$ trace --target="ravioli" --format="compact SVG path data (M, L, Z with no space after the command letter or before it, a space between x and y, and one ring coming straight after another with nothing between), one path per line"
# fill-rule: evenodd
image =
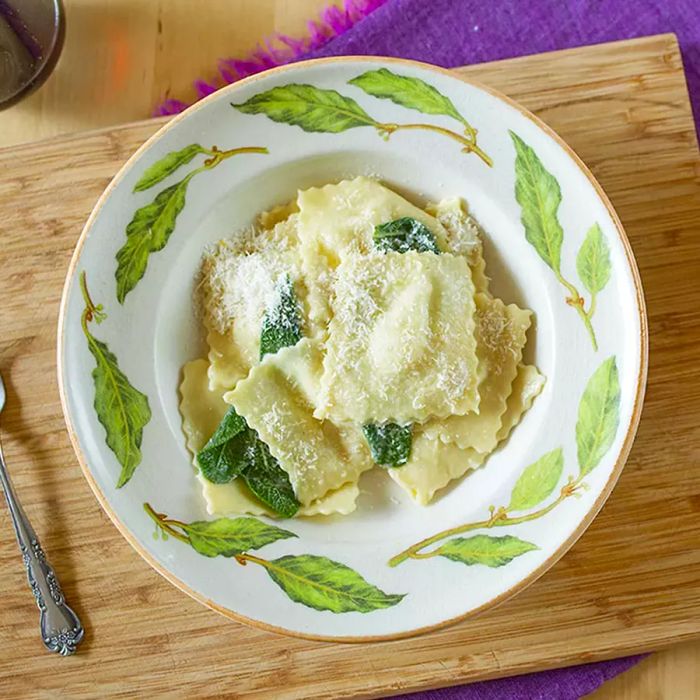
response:
M238 381L246 376L254 361L258 341L255 334L251 339L251 332L239 325L235 332L233 327L222 334L215 330L209 331L206 339L209 346L207 372L210 391L226 391L232 389ZM232 341L234 332L238 342Z
M522 360L532 313L491 295L484 256L483 232L462 199L452 198L421 208L372 178L360 177L299 192L296 199L259 214L254 227L206 252L197 294L209 349L207 357L184 366L180 408L187 445L197 468L196 454L210 438L231 405L255 432L290 480L278 493L291 489L300 505L297 516L350 514L357 507L360 474L374 467L371 454L388 456L381 469L423 506L449 484L485 464L493 451L507 438L544 387L544 375ZM274 516L275 499L260 491L270 506L255 497L241 477L218 485L197 474L210 515L246 514ZM387 435L399 435L400 445L377 445ZM410 426L410 430L377 430L392 425ZM401 461L388 457L400 449Z
M230 406L223 400L220 392L210 391L207 375L208 360L201 359L187 363L183 369L183 380L180 387L181 399L180 407L187 446L193 456L194 466L198 469L194 456L205 444ZM274 516L275 514L252 494L243 481L236 479L224 484L214 484L197 474L209 515L225 516L238 513ZM347 515L355 509L359 490L356 483L347 484L300 508L298 515L305 516L338 514Z
M499 443L506 439L512 430L520 421L524 413L529 410L536 397L542 392L546 381L544 376L539 372L535 366L520 364L518 369L516 377L512 385L512 389L507 401L506 410L501 419L501 424L497 436Z
M210 379L212 388L230 389L259 362L261 321L267 309L274 304L278 296L280 286L288 277L294 284L295 290L304 304L305 287L300 280L301 275L297 231L298 214L292 213L285 219L276 223L273 228L257 233L252 229L231 242L221 241L212 253L205 256L199 290L204 324L209 332L211 370ZM288 209L281 209L282 214L287 213Z
M472 448L481 453L489 453L497 446L502 415L506 410L508 396L512 394L511 387L517 373L530 322L531 312L522 310L514 305L505 305L502 301L479 292L476 296L476 351L481 379L478 389L480 399L478 413L472 412L465 415L452 415L440 421L432 421L425 427L426 434L455 444L461 448Z
M207 504L207 512L211 515L217 515L224 516L239 513L276 517L276 513L260 501L248 490L244 482L237 479L225 484L213 484L198 474L198 479L201 484L203 495ZM323 497L314 501L307 506L302 506L296 516L311 517L309 516L347 515L355 511L359 490L357 484L351 483L330 492Z
M220 392L210 389L207 375L209 364L206 359L198 359L185 364L183 368L183 377L180 387L180 412L183 419L183 429L186 439L186 446L194 456L203 447L216 429L228 408Z
M487 293L490 279L486 276L483 249L482 233L477 223L469 214L463 201L458 198L451 198L435 204L427 204L426 211L430 214L443 226L446 232L445 249L453 254L465 256L471 269L473 283L477 292Z
M404 466L389 471L390 477L407 492L418 505L427 505L439 490L443 489L452 481L481 466L489 456L489 452L480 452L471 447L461 447L456 444L443 441L423 430L419 430L414 440L411 458ZM512 390L507 400L507 407L500 419L497 435L497 444L504 441L543 388L545 380L534 366L519 364L512 386Z
M287 472L297 498L305 506L347 483L356 482L362 472L372 467L369 451L358 427L350 424L338 424L313 417L319 389L319 377L321 369L321 355L318 344L307 338L296 344L267 357L242 381L224 397L258 434L267 445L283 470Z
M476 410L479 403L474 331L474 296L468 265L464 259L447 254L391 252L349 256L338 268L331 299L332 316L323 364L320 401L315 415L337 421L350 421L360 424L389 421L398 423L419 422L433 416L441 417Z
M454 444L446 443L439 439L420 431L414 438L411 457L405 465L388 471L391 478L410 494L412 499L420 505L427 505L433 498L436 492L448 485L451 481L480 466L488 456L471 448L461 448Z
M348 254L367 254L374 249L373 237L375 226L404 217L410 217L425 225L433 234L439 246L445 250L448 234L439 221L378 182L364 177L360 177L335 184L303 191L298 194L299 222L298 232L303 271L306 278L312 281L309 290L310 321L322 325L330 319L330 288L332 273Z

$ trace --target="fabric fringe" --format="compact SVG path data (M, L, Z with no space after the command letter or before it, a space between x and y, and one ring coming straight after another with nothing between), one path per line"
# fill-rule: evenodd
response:
M265 39L247 58L227 58L218 60L218 75L211 81L200 79L194 80L194 88L197 96L195 101L204 98L224 86L235 82L240 79L298 59L309 52L320 48L336 37L346 32L358 22L386 3L389 0L343 0L342 5L332 5L323 9L318 20L309 21L307 25L308 35L302 39L280 34ZM172 115L181 112L192 104L176 99L165 99L154 111L154 116Z

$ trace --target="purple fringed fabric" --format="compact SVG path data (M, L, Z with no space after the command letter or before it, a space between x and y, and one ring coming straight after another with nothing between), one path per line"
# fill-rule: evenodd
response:
M230 84L240 79L295 60L312 51L320 50L331 40L345 33L363 19L388 1L386 0L344 0L341 6L329 6L322 11L319 20L308 22L308 35L304 38L296 38L278 34L271 38L266 39L246 58L229 58L218 60L218 76L212 81L197 79L194 83L197 99L202 99L226 84ZM162 116L176 114L187 108L189 104L179 99L166 99L154 110L154 116Z

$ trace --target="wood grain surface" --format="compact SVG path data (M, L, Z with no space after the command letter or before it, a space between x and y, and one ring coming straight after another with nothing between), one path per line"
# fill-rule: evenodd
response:
M66 593L87 625L87 637L79 655L64 660L43 652L33 623L35 616L5 509L0 512L0 588L2 595L0 681L3 697L126 697L168 694L194 697L327 698L372 697L613 657L700 637L700 375L697 370L700 317L697 302L700 280L700 161L676 39L668 35L470 67L464 72L508 93L544 118L577 150L607 190L626 228L639 263L649 311L651 351L647 398L637 441L614 494L589 530L557 566L522 594L493 611L445 630L410 640L354 646L289 639L230 622L187 598L152 571L121 537L95 502L71 451L59 407L55 371L55 327L61 286L71 252L92 205L121 163L158 125L153 121L0 150L0 307L2 314L0 365L8 386L8 408L3 417L3 435L8 461L19 493L62 580ZM625 697L694 697L638 694Z
M41 89L11 109L0 113L0 145L10 145L66 133L129 122L151 116L154 106L168 96L190 101L194 96L192 84L195 78L212 79L216 74L217 60L222 57L244 56L254 49L257 42L278 32L301 37L309 19L315 17L322 6L340 2L319 0L63 0L66 10L66 41L57 68Z

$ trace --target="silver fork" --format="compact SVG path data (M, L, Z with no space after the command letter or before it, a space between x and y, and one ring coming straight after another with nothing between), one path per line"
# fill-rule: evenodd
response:
M0 442L0 479L8 505L18 542L26 569L28 581L40 612L40 627L43 642L47 649L65 656L73 654L84 635L84 630L77 615L66 603L63 593L53 569L47 560L36 535L14 492L6 466L1 441ZM0 412L4 408L6 400L5 388L0 375Z

